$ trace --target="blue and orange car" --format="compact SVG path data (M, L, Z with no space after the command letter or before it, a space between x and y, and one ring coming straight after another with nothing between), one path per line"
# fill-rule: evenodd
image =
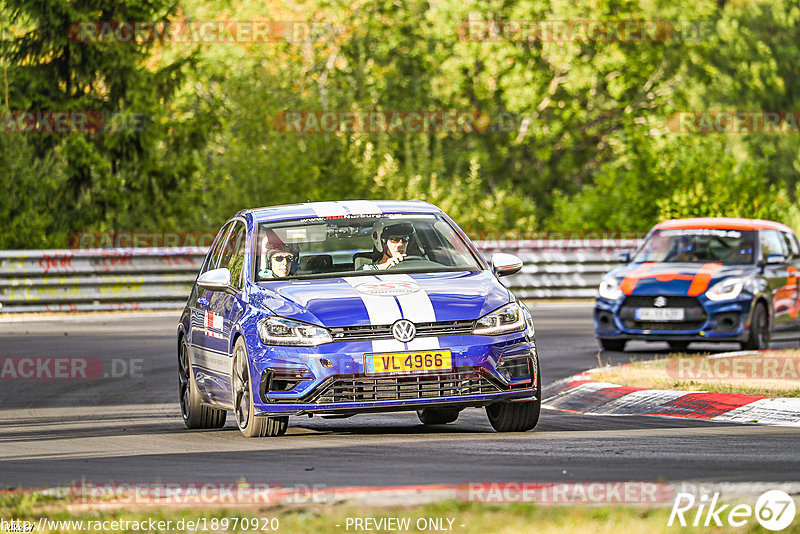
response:
M240 431L247 437L282 435L286 430L289 416L312 415L344 417L367 412L416 411L423 425L452 423L465 407L484 407L490 423L498 431L527 431L538 423L541 400L541 380L531 312L497 278L521 270L522 260L509 254L495 254L488 263L462 230L436 206L418 201L344 201L297 204L240 211L223 225L208 253L179 322L177 336L180 408L187 428L219 428L225 424L228 411L233 413Z
M744 349L766 349L771 339L800 339L800 245L791 227L772 221L736 218L692 218L666 221L658 224L648 233L642 247L633 255L624 252L621 259L627 263L607 273L600 282L594 315L596 335L604 349L622 351L628 340L667 341L673 350L683 350L692 342L739 342Z

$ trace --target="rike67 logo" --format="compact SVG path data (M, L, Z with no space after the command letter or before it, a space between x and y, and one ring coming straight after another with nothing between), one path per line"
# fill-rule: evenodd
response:
M773 531L780 531L791 525L795 517L796 507L794 499L782 490L771 490L762 494L757 500L754 508L747 504L722 504L719 500L720 494L716 491L711 498L706 494L702 495L698 501L692 493L677 493L668 522L668 526L679 525L684 527L689 526L720 526L743 527L754 518L763 528Z

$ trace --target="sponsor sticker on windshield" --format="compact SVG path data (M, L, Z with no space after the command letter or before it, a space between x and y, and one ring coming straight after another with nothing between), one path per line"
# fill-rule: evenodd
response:
M707 229L674 229L672 230L663 230L661 233L666 236L713 236L717 237L740 238L742 235L741 231L735 230Z

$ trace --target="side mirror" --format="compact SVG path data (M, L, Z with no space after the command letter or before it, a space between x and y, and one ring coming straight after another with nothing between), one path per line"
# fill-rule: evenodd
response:
M492 270L498 277L510 275L514 274L520 271L523 265L522 259L514 255L503 253L497 253L492 256Z
M211 269L200 275L197 281L198 286L203 289L213 291L227 291L231 289L231 274L228 268Z
M629 251L623 251L625 252L620 252L618 255L619 261L623 263L629 263L631 260L631 252Z
M779 264L786 263L787 259L786 255L778 253L774 253L772 254L768 254L766 260L766 264Z

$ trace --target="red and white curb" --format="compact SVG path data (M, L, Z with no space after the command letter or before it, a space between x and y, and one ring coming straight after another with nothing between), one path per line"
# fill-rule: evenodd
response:
M558 382L548 387L543 405L547 408L589 415L632 415L692 418L712 421L800 427L800 398L776 398L757 395L695 391L677 391L646 389L596 381L592 379L592 373L600 369L593 369ZM744 355L743 352L716 354L714 358Z

